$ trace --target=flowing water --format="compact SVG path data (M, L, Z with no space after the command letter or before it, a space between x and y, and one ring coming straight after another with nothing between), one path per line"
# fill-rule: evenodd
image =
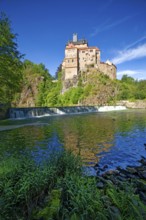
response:
M108 169L113 169L119 166L124 168L128 165L138 165L138 161L142 156L146 157L146 151L145 147L146 141L146 110L128 110L124 111L99 113L94 113L74 115L57 116L32 119L8 121L12 126L6 126L7 130L0 131L0 159L2 160L11 155L19 155L27 153L38 162L40 162L50 155L50 151L59 151L64 147L67 149L71 149L75 154L79 154L87 166L91 167L98 163L102 167L108 164ZM16 128L12 125L17 125ZM0 128L4 128L1 125Z

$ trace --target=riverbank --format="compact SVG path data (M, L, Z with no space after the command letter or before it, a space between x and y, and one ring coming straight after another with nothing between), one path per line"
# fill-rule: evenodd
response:
M146 160L144 157L141 162L140 171L133 167L130 171L127 170L125 175L122 170L115 171L111 173L106 173L102 176L92 177L84 176L82 173L82 164L80 158L75 156L70 152L63 150L52 155L50 155L49 161L45 162L43 165L24 157L8 157L6 161L1 161L0 178L1 203L0 212L1 219L23 219L21 220L32 219L37 220L41 219L45 220L50 219L70 219L68 220L77 219L103 219L107 220L111 219L115 220L120 219L124 220L129 219L146 219L146 211L145 200L140 196L145 194L145 164ZM143 186L143 190L138 184L136 189L133 183L133 173L138 172L138 175L144 175L139 180Z
M125 106L126 108L135 109L146 109L146 100L138 100L131 102L133 101L124 100L120 100L122 101L118 101L117 104L118 105Z
M106 165L102 168L99 167L97 163L95 166L95 168L97 175L97 181L98 179L97 187L100 189L105 189L108 184L112 184L114 187L118 188L123 189L123 186L132 186L135 194L139 195L140 198L145 205L146 205L146 158L142 157L140 161L139 160L140 164L139 166L127 166L126 169L123 169L119 167L118 166L116 170L110 170L106 172L103 171L108 167ZM99 175L101 171L102 173L103 174Z
M28 126L45 126L46 125L47 127L48 123L36 122L32 123L28 123L16 125L0 125L0 131L10 130L23 127Z

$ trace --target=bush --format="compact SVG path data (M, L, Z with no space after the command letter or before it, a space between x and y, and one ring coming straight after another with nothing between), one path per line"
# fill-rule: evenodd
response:
M83 176L81 162L80 158L74 156L71 152L65 151L61 151L59 153L52 155L50 160L46 161L42 164L38 164L30 158L22 157L10 157L0 163L1 167L0 172L0 219L5 220L13 219L17 220L34 219L42 219L46 220L51 219L57 220L64 219L72 220L83 219L83 220L94 219L106 220L113 219L125 220L130 219L144 220L146 215L146 208L142 203L137 195L135 195L132 187L127 185L120 188L107 184L105 188L101 189L97 189L96 185L99 180L94 177Z

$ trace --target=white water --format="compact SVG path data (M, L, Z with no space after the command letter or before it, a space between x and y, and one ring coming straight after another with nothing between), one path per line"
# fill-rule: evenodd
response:
M106 106L102 107L94 106L72 106L70 107L57 107L51 108L47 107L43 107L25 108L11 108L9 111L9 117L13 119L37 118L41 117L58 115L73 114L91 113L91 112L95 113L96 112L104 112L111 111L124 110L127 108L123 106Z
M126 110L126 107L124 106L102 106L104 107L99 107L98 110L98 112L102 112L115 111L122 110Z

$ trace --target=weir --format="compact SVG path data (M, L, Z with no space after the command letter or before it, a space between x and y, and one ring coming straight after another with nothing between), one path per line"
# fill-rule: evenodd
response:
M96 106L71 106L69 107L38 107L20 108L10 108L8 112L8 117L12 119L30 118L48 116L61 115L70 114L74 114L96 112L104 112L111 111L124 110L127 108L124 106L104 106L100 107Z
M48 116L59 115L72 114L83 113L94 112L98 112L98 107L94 106L72 106L70 107L38 107L20 108L10 108L8 113L8 117L12 119L29 118L37 117Z

